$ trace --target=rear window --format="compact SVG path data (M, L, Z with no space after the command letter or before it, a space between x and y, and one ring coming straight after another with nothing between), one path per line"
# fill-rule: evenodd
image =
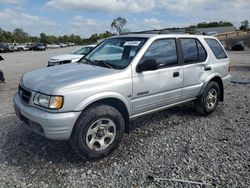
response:
M227 56L224 50L218 41L214 39L205 39L205 40L211 49L217 59L222 59L227 58Z

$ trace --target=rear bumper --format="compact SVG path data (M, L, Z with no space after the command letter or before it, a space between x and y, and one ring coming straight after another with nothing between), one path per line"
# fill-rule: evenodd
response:
M27 106L25 105L21 102L18 94L17 93L14 97L14 105L16 113L16 114L28 129L32 130L32 131L44 136L47 138L55 140L67 140L71 137L70 136L75 123L81 112L54 113L48 112L38 109L34 107Z
M227 87L230 83L232 79L232 76L230 75L228 75L222 78L222 79L224 87Z

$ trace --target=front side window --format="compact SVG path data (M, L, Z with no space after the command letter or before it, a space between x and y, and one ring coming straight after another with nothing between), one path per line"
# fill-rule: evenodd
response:
M116 38L113 38L107 39L98 46L82 59L81 62L91 63L95 65L117 69L123 69L129 65L140 49L144 44L146 42L147 38L130 37L120 37Z
M224 50L217 40L215 39L206 38L205 40L211 49L217 59L222 59L227 58L227 56Z
M177 52L175 39L161 39L156 41L148 48L141 61L142 62L146 61L147 60L156 60L156 61L159 65L160 69L161 68L178 64Z

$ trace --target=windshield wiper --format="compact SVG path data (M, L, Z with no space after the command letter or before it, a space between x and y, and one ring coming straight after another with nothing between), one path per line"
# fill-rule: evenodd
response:
M93 61L85 57L82 58L86 61L84 62L87 62L87 64L91 64L89 65L94 64L95 64L95 61Z
M109 63L102 60L95 60L95 62L100 63L111 69L114 69L114 67Z

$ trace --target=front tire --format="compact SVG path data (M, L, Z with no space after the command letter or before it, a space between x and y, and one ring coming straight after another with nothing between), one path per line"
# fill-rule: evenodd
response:
M95 159L102 158L110 154L113 150L117 148L122 139L125 129L125 125L124 120L120 112L113 107L108 105L102 104L98 104L100 105L95 105L83 112L77 121L74 128L70 141L72 148L78 156L79 155L83 159Z
M199 114L204 115L210 114L213 112L214 112L218 105L220 96L220 91L219 86L217 82L212 81L208 83L204 91L197 101L195 103L195 109Z

